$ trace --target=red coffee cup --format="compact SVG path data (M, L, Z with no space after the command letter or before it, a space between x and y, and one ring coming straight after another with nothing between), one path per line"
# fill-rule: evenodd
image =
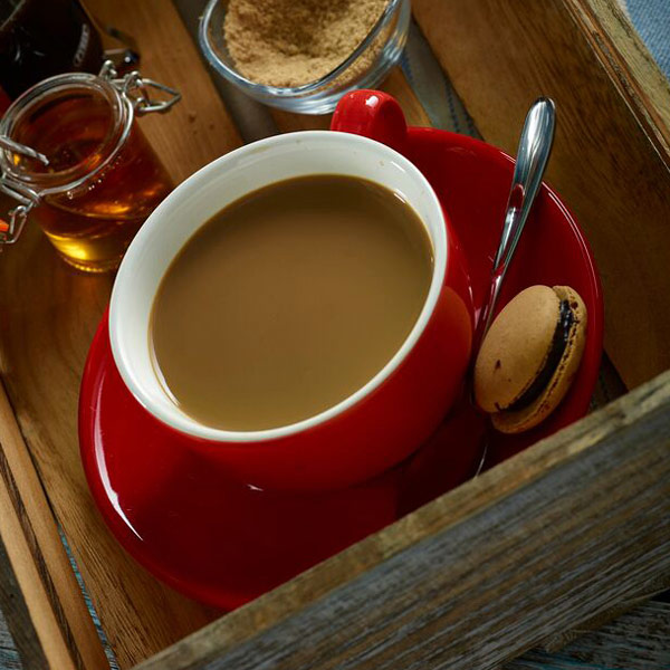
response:
M247 145L209 164L177 187L147 220L129 248L119 270L111 298L109 324L111 345L115 363L127 387L147 410L171 428L189 436L189 445L218 463L239 480L257 487L296 490L335 489L367 480L405 459L434 431L458 395L470 357L473 319L471 293L465 261L448 219L428 181L408 159L385 144L347 132L311 131L281 135ZM317 415L290 425L268 430L241 432L222 430L203 425L181 411L164 390L152 363L150 336L150 313L159 284L171 261L200 226L229 203L265 185L288 178L324 173L348 175L368 179L402 195L422 220L433 244L434 264L430 290L418 320L404 343L381 371L349 397ZM404 125L402 114L393 100L380 94L381 115ZM336 113L333 128L340 127Z

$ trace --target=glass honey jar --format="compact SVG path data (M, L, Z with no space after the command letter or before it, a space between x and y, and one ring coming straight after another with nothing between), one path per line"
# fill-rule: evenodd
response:
M63 259L78 269L90 272L103 272L117 267L128 245L146 218L173 188L171 179L136 123L135 117L152 112L165 112L181 98L177 91L142 77L137 71L118 79L111 62L106 62L99 75L72 73L55 76L38 83L14 101L0 123L0 189L20 203L11 211L4 232L0 227L0 242L10 244L16 241L29 214L40 226ZM152 100L150 92L163 92L161 101Z

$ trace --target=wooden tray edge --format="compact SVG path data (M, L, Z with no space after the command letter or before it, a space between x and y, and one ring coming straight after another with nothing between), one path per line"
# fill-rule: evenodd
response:
M670 370L632 392L305 573L271 593L222 618L138 666L137 670L169 670L261 667L265 662L275 668L334 667L345 660L348 668L378 667L393 657L408 665L423 663L423 667L477 668L494 667L568 628L572 628L601 614L623 599L650 592L650 585L664 579L670 568L670 420Z

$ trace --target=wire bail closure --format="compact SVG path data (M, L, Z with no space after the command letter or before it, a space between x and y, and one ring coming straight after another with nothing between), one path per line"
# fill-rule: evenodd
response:
M154 112L165 113L181 99L181 93L175 89L148 78L143 78L139 71L132 71L121 78L117 77L117 72L112 61L107 59L100 70L99 77L109 82L119 90L123 96L130 100L136 113L142 115ZM152 99L150 89L155 89L163 93L167 93L170 97L162 99Z
M8 222L0 221L4 225L0 225L0 252L4 245L10 245L15 243L19 237L25 225L29 211L40 202L39 194L34 190L27 186L8 177L3 173L0 177L0 191L16 200L20 203L8 212Z
M121 96L129 101L135 113L140 116L154 112L167 113L181 98L181 93L177 90L148 78L142 77L139 71L133 71L120 78L111 60L105 60L97 77L108 82L120 92ZM9 210L7 223L0 218L0 252L5 245L15 244L26 223L30 210L40 204L40 193L3 171L0 174L0 191L11 197L18 202L17 206ZM23 155L38 160L48 167L48 158L31 147L22 144L5 135L0 135L0 149ZM152 89L168 96L152 98Z

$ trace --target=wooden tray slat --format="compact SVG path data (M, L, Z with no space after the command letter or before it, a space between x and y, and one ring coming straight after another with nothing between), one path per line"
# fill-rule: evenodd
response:
M670 371L606 407L465 484L261 598L219 620L139 666L137 670L247 670L269 666L277 670L350 668L483 670L493 668L559 632L575 626L640 591L648 591L670 569Z
M585 37L590 40L594 49L601 54L601 63L608 68L612 81L616 85L650 138L665 159L670 155L670 83L656 63L617 1L605 0L573 0L565 5L580 25Z
M668 567L668 426L658 418L670 409L670 380L667 376L592 418L471 483L279 589L147 661L145 668L249 667L271 661L279 667L333 667L346 659L350 667L395 667L402 654L407 667L488 667L557 631L605 612L617 600L653 588L659 568ZM579 105L571 104L565 81L576 81L583 100L603 102L618 133L624 131L621 149L634 158L632 187L607 179L623 172L598 157L597 144L616 145L600 117L593 142L586 142L591 170L588 192L580 192L564 161L581 159L584 147L561 150L553 179L595 237L597 254L615 260L602 263L609 295L623 283L612 274L618 267L630 272L638 249L657 248L649 263L614 300L608 319L619 319L607 343L628 383L636 383L669 362L660 342L670 323L653 271L667 277L668 260L662 251L667 219L652 221L669 210L670 196L649 187L666 165L663 99L636 97L649 115L632 118L624 110L636 104L624 82L613 56L606 67L599 39L584 37L585 6L609 6L610 0L520 0L513 11L504 0L415 1L428 35L487 138L513 152L526 106L547 81L556 89L563 120L584 131ZM59 261L39 231L30 228L18 247L0 258L0 365L11 401L52 506L70 544L121 667L127 668L211 621L217 613L179 596L138 567L113 540L93 505L80 465L76 432L76 405L83 362L97 322L108 300L111 278L76 275ZM181 90L185 98L168 116L143 118L142 126L176 181L241 142L170 0L86 0L94 16L136 36L143 55L142 72ZM571 574L527 587L548 600L520 599L521 624L492 629L488 638L500 641L465 660L443 629L465 644L493 616L493 626L506 624L501 607L513 608L490 566L516 584L512 563L537 560L550 572L557 559L584 550L591 559ZM398 68L383 86L400 100L412 125L428 125L428 119ZM280 130L327 127L328 119L273 114ZM459 595L466 584L476 596L466 609L483 615L468 627L449 613L465 612ZM595 186L614 198L643 186L640 203L611 201L605 208ZM569 74L557 71L547 53L564 43ZM632 346L633 338L651 313L653 320L645 351ZM449 541L465 533L480 548L471 557ZM624 221L637 216L645 233L632 244ZM600 48L593 72L578 69ZM502 39L521 38L511 55L503 48ZM614 543L615 528L639 542ZM394 638L400 624L412 629L407 641ZM519 44L537 45L534 64ZM514 27L508 25L520 10L531 16ZM620 322L625 299L633 299L633 310ZM581 522L590 534L581 540L574 532ZM649 157L649 137L654 129L655 159ZM544 49L538 33L552 39L552 50ZM577 598L572 590L584 587L592 598ZM594 471L616 457L616 468ZM522 64L527 67L516 82L511 75ZM496 531L505 526L512 535L499 537ZM482 551L491 559L482 573ZM544 25L546 17L558 19L558 25ZM479 24L485 9L490 26ZM481 40L479 49L470 49L472 39ZM489 523L487 537L476 534ZM642 57L633 74L645 68ZM414 596L426 597L424 607Z
M41 578L30 537L25 534L23 525L26 521L23 511L15 507L14 482L6 460L2 457L0 483L0 604L22 661L27 667L75 670L75 666L57 617L52 608L49 595ZM2 438L3 451L10 442L20 439L14 417L0 387L0 418L2 422Z
M0 532L11 565L4 565L19 581L23 592L9 594L16 607L22 608L31 621L22 621L20 616L13 620L9 612L5 612L6 620L16 633L17 627L25 637L33 632L33 646L52 662L53 668L67 667L62 657L68 651L75 668L84 667L88 670L107 668L108 664L100 642L59 535L55 521L3 387L0 383L0 500L2 508L0 515ZM62 666L55 663L60 659Z
M615 0L477 0L414 0L415 16L440 62L448 74L485 139L513 153L526 109L537 95L548 95L556 100L558 111L557 137L547 176L577 215L594 250L604 284L606 317L605 348L629 388L670 368L670 292L667 285L670 262L670 229L667 224L670 207L670 158L661 139L669 137L665 125L670 107L670 88L658 85L661 76L657 69L628 24L628 32L616 28L624 19L614 8ZM602 45L611 45L608 54L637 54L629 70L624 72L603 50ZM635 114L631 96L623 93L623 81L629 91L649 92L638 98L640 110L650 100L647 118ZM584 7L590 8L590 32L584 30ZM603 16L608 7L610 19L601 24L592 17ZM649 142L652 125L656 142Z

